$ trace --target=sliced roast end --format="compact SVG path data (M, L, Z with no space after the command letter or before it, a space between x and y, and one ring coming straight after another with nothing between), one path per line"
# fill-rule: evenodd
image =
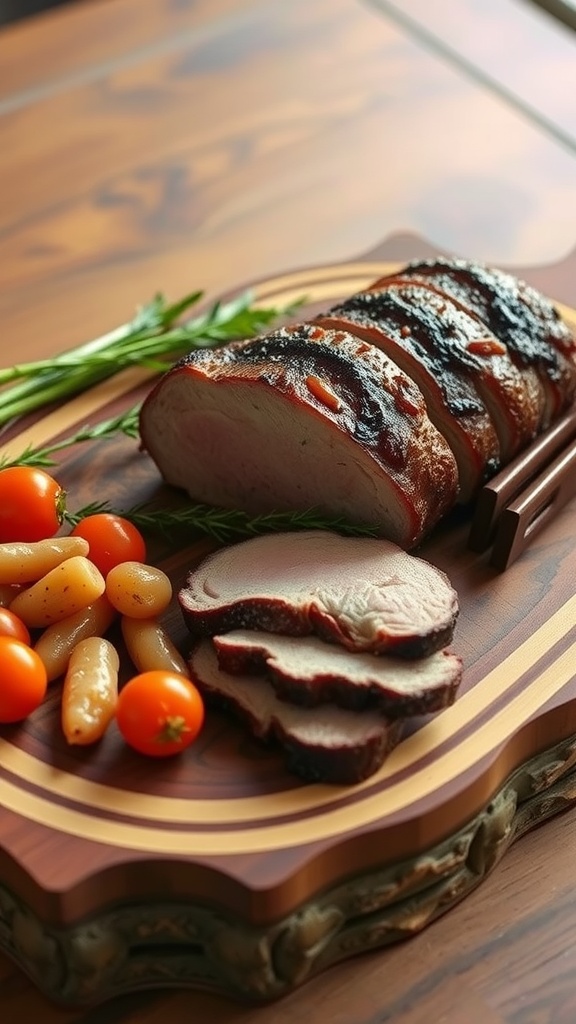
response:
M351 745L334 750L321 745L315 748L298 742L288 734L283 739L287 769L308 781L336 785L351 785L360 783L377 772L399 741L400 733L400 722L390 722L387 727L373 733L363 744Z

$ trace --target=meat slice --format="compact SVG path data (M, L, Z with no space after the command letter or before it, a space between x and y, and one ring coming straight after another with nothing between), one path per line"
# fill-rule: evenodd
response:
M322 710L297 707L278 699L269 683L257 676L235 677L224 672L219 668L212 642L204 640L193 650L189 664L192 677L208 702L229 710L246 723L257 739L278 741L284 752L288 770L310 781L347 785L360 782L378 770L401 736L401 720L391 722L376 710L359 713L331 706Z
M266 634L248 630L237 630L213 639L219 665L224 671L237 675L249 673L266 674L280 698L301 705L311 707L331 702L354 711L375 706L391 717L421 714L438 711L453 703L462 675L462 660L456 655L444 650L416 660L399 659L389 656L350 652L339 646L328 644L315 637L295 637Z
M342 333L324 332L316 325L300 325L248 342L232 344L218 350L193 352L163 376L144 402L139 423L142 442L167 482L185 489L193 500L259 513L274 510L304 510L311 509L375 528L378 533L409 549L420 541L454 503L458 485L458 470L450 446L429 419L424 398L415 383L382 352Z
M502 340L493 336L490 329L474 313L470 314L448 296L439 294L425 283L390 281L385 289L374 287L352 297L331 311L328 323L354 329L352 325L359 319L363 335L381 347L408 372L414 371L414 358L422 360L429 372L450 397L452 414L460 412L458 389L453 387L455 378L462 385L463 378L479 398L497 433L502 461L507 462L536 435L540 427L543 411L542 394L515 364ZM428 392L422 379L418 381L427 399ZM402 355L407 349L411 358Z
M523 281L510 274L474 261L438 257L430 260L413 261L402 269L401 276L425 281L442 293L460 303L462 307L476 314L495 336L504 343L517 366L524 371L534 371L543 390L545 404L542 427L548 426L571 402L576 390L576 340L552 303L543 295ZM383 278L373 284L377 291L386 286L391 278Z
M391 542L373 538L343 537L327 531L316 530L260 536L214 552L192 571L178 596L185 620L193 635L215 635L243 627L296 636L316 635L352 650L391 653L403 657L420 657L447 646L452 638L458 611L457 595L444 573L424 560L405 552Z
M481 311L464 302L462 298L457 298L456 294L444 291L432 275L419 276L417 272L412 273L409 268L394 275L377 281L367 290L380 291L390 288L420 285L440 297L446 298L469 317L476 319L487 333L487 340L493 333L495 341L499 341L493 331L493 325L481 316ZM548 388L536 366L529 365L520 359L515 351L506 347L508 356L521 380L533 413L537 432L544 429L549 425L548 416L552 414L549 408Z
M401 306L396 304L401 320L396 326L390 321L384 326L373 299L356 304L344 303L316 320L325 329L354 331L357 336L378 347L396 361L415 382L425 396L429 417L448 442L454 454L458 469L458 488L457 501L467 503L485 482L498 471L501 461L499 440L492 420L474 379L454 365L441 367L434 353L417 341L404 321Z

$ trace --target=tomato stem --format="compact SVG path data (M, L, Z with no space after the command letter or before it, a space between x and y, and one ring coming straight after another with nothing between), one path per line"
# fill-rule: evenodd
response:
M155 738L157 743L167 743L180 742L185 734L191 731L183 716L168 716L165 720Z
M59 526L61 526L66 517L67 490L61 489L57 492L55 501L57 518Z

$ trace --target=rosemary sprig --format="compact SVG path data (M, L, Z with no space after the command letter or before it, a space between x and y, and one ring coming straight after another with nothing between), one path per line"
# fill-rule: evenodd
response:
M236 338L246 338L255 336L280 317L292 315L303 300L285 307L271 308L253 306L250 293L245 293L227 303L216 302L204 313L179 324L179 318L203 299L203 292L197 291L170 305L160 293L149 304L138 310L132 321L101 337L46 360L39 360L10 367L0 371L0 426L52 402L61 401L81 392L127 368L136 365L147 367L156 373L166 369L174 360L195 348L216 347Z
M111 439L121 434L134 439L139 438L139 428L138 430L140 403L118 416L102 421L94 426L86 425L72 435L44 447L37 447L29 446L16 458L0 457L0 469L15 466L24 466L46 468L56 465L56 460L51 457L57 452L80 443L91 441Z
M207 535L220 543L226 543L239 538L253 536L265 533L298 530L320 529L329 530L352 536L375 536L377 531L372 527L351 523L341 516L329 516L314 508L303 511L275 511L252 516L241 510L232 510L201 504L196 504L174 509L155 508L148 505L138 505L118 512L105 503L94 503L75 513L66 513L66 520L73 526L87 515L97 512L115 512L132 522L146 533L159 533L172 541L176 536L189 538L195 533Z

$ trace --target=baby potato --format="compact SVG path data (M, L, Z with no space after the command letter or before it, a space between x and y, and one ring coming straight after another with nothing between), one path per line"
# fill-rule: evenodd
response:
M149 618L159 616L168 606L172 596L172 585L168 576L160 569L144 563L133 561L127 561L119 564L110 570L106 577L106 594L111 604L120 614L133 618Z
M89 637L77 644L70 657L63 686L61 716L63 732L69 744L91 745L101 738L115 715L118 696L119 657L115 648L108 640L97 637Z
M82 641L92 636L101 637L108 631L117 614L110 604L104 593L94 601L71 615L52 624L45 629L33 647L44 663L49 683L65 674L73 649Z
M38 580L66 559L79 555L88 556L89 544L84 538L68 536L47 539L34 542L8 542L0 544L0 584L29 584Z
M184 659L161 625L156 618L139 619L123 616L121 620L121 629L128 653L135 667L140 673L151 670L164 670L178 673L185 676L189 675L188 667Z
M105 590L105 581L102 575L89 559L83 556L74 556L62 562L31 586L19 593L10 605L10 609L23 620L28 627L37 628L45 627L74 613L95 601Z

